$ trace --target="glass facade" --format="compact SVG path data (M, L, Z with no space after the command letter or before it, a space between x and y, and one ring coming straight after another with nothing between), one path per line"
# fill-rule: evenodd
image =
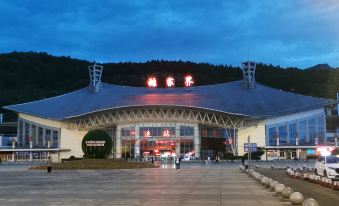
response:
M202 159L208 159L208 157L212 158L213 160L217 155L221 158L225 158L227 154L228 153L232 153L232 148L233 150L237 141L237 134L236 130L229 128L223 128L200 125L199 127L200 131L201 143L201 155L200 155Z
M288 139L290 144L293 145L297 144L296 143L296 138L298 137L297 128L297 123L290 123L289 126L289 139Z
M166 137L175 136L175 127L140 127L139 130L139 136L144 137L162 137L160 136Z
M32 141L33 147L48 147L48 142L50 142L50 147L53 148L58 148L59 146L59 136L60 134L59 129L40 125L35 123L26 121L23 119L19 119L18 130L18 146L29 147L30 145L30 141Z
M277 136L276 127L270 127L268 130L268 145L272 146L276 146L277 144Z
M307 121L305 120L303 120L298 122L298 132L299 144L304 145L307 143Z
M180 126L180 136L193 136L194 134L194 128L189 126Z
M276 124L266 125L266 143L270 146L277 146L277 138L279 138L279 145L282 146L287 145L296 146L296 139L298 136L298 145L305 145L303 146L321 144L326 142L325 135L325 119L324 114L317 115L311 116L307 118L297 119L292 121Z
M280 145L283 145L287 143L287 125L282 125L278 127L278 135L280 143Z
M52 137L52 143L51 147L53 148L57 148L59 144L59 140L58 131L53 130Z
M234 146L237 139L237 134L236 130L228 128L228 129L203 125L198 125L195 127L193 125L183 124L163 124L167 126L157 126L161 124L153 124L143 125L145 124L123 127L117 133L121 135L121 157L125 159L139 157L147 157L152 156L156 158L161 158L168 157L179 154L186 157L189 154L191 158L195 158L195 147L199 147L200 154L200 158L207 159L208 157L213 158L218 154L220 158L224 158L228 147L230 152L232 152L231 147ZM196 132L195 128L199 128ZM195 143L196 140L198 144Z

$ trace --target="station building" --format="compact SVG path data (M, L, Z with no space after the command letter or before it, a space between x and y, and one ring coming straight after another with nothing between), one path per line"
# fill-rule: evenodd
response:
M156 88L155 79L151 79L150 85L154 88L124 86L102 83L101 79L103 68L97 65L89 66L90 80L90 85L85 88L59 96L21 104L6 106L5 109L12 110L18 114L18 122L17 137L9 147L1 147L0 152L10 153L13 162L24 155L31 160L42 154L49 155L56 161L72 156L77 157L83 157L81 145L83 138L88 131L96 129L105 130L111 136L113 143L111 158L137 158L152 155L163 157L177 155L198 159L213 158L218 155L222 160L229 154L239 156L245 153L244 144L249 141L266 150L266 158L306 158L307 152L320 146L333 145L325 136L325 107L337 103L333 100L324 99L301 95L272 88L255 82L255 71L256 63L246 61L243 65L243 80L220 84L201 86L192 86L195 78L189 77L186 87Z

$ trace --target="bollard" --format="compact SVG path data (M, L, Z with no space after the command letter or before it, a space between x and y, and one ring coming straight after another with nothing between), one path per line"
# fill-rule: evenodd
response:
M285 187L282 191L283 198L289 198L292 193L294 192L292 188L288 187Z
M274 180L270 178L269 178L266 184L266 187L270 188L271 181L272 182L274 182Z
M280 183L276 181L272 181L270 184L270 187L273 192L275 189L276 184Z
M276 194L282 194L282 192L285 187L285 185L283 184L276 184L275 189Z
M304 199L303 195L299 192L294 192L290 195L290 199L289 197L291 203L293 204L291 205L298 205L302 204Z
M318 202L314 199L312 198L308 198L304 200L302 205L305 206L319 206Z

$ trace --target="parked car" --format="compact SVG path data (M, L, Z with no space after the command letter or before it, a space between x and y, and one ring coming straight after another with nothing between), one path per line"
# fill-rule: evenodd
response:
M316 162L315 165L315 174L333 179L339 180L339 158L333 155L328 155L330 156L320 156Z

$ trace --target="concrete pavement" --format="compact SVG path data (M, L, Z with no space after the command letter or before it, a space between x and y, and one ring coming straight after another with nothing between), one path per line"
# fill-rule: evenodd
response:
M170 164L163 168L149 169L125 170L101 170L69 171L54 171L50 173L43 171L11 170L0 170L0 205L79 205L83 206L92 205L143 205L151 206L156 205L165 206L186 205L184 206L197 205L206 205L210 206L215 205L289 205L289 202L281 202L280 197L276 197L273 192L266 190L254 180L239 172L238 164L228 166L222 165L194 165L192 166L184 164L181 171L176 171Z

